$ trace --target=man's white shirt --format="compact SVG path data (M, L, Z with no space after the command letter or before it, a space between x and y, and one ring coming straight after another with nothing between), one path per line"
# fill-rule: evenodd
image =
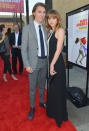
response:
M18 41L19 31L17 34L15 31L15 44L16 48L18 45Z
M41 57L41 46L40 42L39 29L39 25L41 25L42 35L43 33L44 46L45 52L45 56L47 56L47 48L46 44L45 39L43 28L43 25L42 24L38 24L35 20L34 23L36 31L38 43L38 56Z

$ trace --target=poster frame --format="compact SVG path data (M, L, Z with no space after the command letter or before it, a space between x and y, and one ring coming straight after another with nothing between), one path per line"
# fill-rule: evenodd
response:
M89 4L87 5L86 5L75 10L71 11L67 13L66 14L66 48L67 46L66 58L67 64L71 64L79 67L87 70L87 59L88 61L87 57L88 59L89 45ZM80 65L72 62L68 60L68 17L75 14L88 10L88 30L87 43L87 54L86 63L86 67Z
M0 12L6 12L19 13L24 13L24 0L20 0L17 2L13 1L15 0L11 1L7 0L8 1L2 0L4 1L0 1Z

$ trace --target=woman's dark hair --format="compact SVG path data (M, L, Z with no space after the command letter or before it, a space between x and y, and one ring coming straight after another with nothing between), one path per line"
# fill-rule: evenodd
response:
M3 24L1 24L0 27L0 32L4 31L3 30L4 27L5 29L5 25Z
M37 7L39 7L40 6L45 8L46 11L46 5L43 3L39 2L35 4L32 10L32 14L36 11ZM34 19L34 14L33 17Z
M11 28L8 28L6 34L8 37L9 39L11 32Z
M77 44L79 42L79 38L76 38L75 43Z

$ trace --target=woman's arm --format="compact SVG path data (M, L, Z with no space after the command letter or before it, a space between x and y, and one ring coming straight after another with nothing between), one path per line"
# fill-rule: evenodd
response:
M3 40L1 38L0 42L1 44Z
M64 31L61 27L55 34L55 36L57 39L57 46L54 56L50 65L50 73L53 72L54 74L52 75L56 74L54 72L54 66L59 57L60 54L63 46L64 35Z
M2 43L5 38L5 36L4 34L0 40L0 43Z

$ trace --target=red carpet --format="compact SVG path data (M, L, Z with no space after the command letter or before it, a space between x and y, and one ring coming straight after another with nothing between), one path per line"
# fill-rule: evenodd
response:
M62 128L58 128L56 124L54 119L49 119L46 115L46 110L39 107L39 101L38 92L37 90L36 101L36 106L34 119L31 121L30 121L27 119L29 110L30 109L29 104L29 95L28 80L28 76L26 72L24 71L23 75L17 75L17 79L18 77L19 81L13 81L8 73L8 76L7 74L8 82L6 83L5 84L2 78L2 69L3 65L1 59L0 60L0 131L77 131L70 121L64 122L63 123L61 127ZM45 98L46 96L46 90L45 92Z

